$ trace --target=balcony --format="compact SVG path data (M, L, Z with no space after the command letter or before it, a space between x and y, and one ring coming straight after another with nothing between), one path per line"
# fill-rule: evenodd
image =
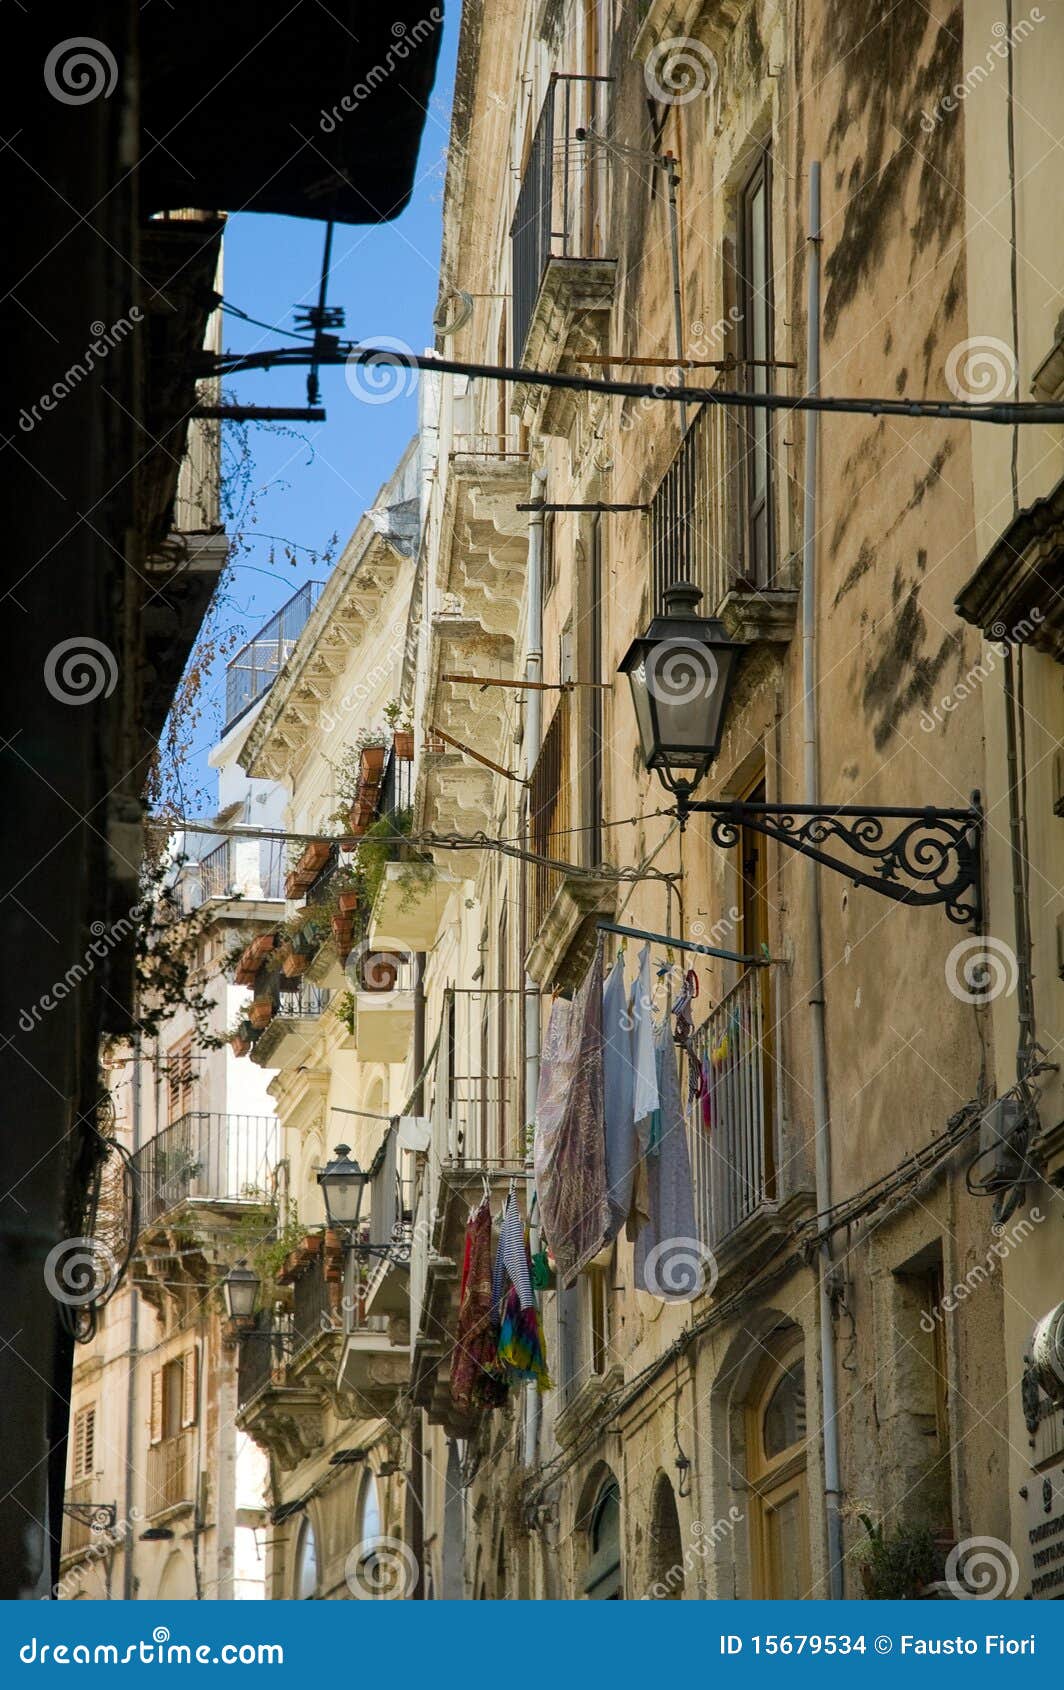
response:
M653 603L661 606L665 587L678 580L690 580L703 591L702 613L721 616L731 637L750 642L782 643L793 637L798 593L775 565L774 508L770 482L771 462L764 417L708 402L697 412L650 505ZM762 366L736 366L719 375L716 383L726 389L772 391L773 372Z
M412 876L408 865L393 863L387 865L370 916L367 938L374 947L401 947L413 953L430 951L435 944L443 917L452 895L461 883L449 875L429 866Z
M710 1075L710 1124L708 1133L702 1125L700 1105L696 1106L691 1141L696 1210L700 1237L714 1253L724 1275L777 1246L807 1212L809 1198L798 1162L779 1157L777 1146L777 1067L775 1055L775 1020L772 970L766 966L746 970L709 1016L700 1034L700 1050Z
M300 979L287 983L295 988L283 990L276 1010L253 1047L250 1058L257 1065L268 1068L283 1068L305 1062L311 1047L326 1029L323 1020L332 998L331 990Z
M183 906L187 914L213 900L241 899L245 901L281 901L284 896L284 841L234 837L224 840L197 861L186 864L181 873Z
M82 1555L92 1545L102 1544L106 1541L105 1534L92 1526L90 1519L67 1514L63 1523L62 1558L64 1562ZM76 1505L82 1509L87 1509L99 1499L99 1481L94 1474L67 1487L64 1497L64 1504Z
M311 581L304 584L236 655L228 662L226 678L226 718L223 734L227 732L272 685L296 645L324 584L320 581Z
M150 1518L193 1507L196 1478L192 1430L187 1430L165 1438L149 1447L146 1478L146 1515Z
M394 985L358 990L355 994L355 1048L360 1059L366 1063L403 1064L409 1055L413 1035L415 994L413 983L414 965L409 957L386 959L394 975ZM364 961L371 964L376 960L379 968L382 960L368 957ZM368 980L372 974L372 966L363 977Z
M544 863L535 863L530 872L530 932L533 938L526 962L527 972L540 985L574 983L584 970L595 941L595 917L614 912L617 886L614 882L565 873ZM568 860L573 848L573 779L569 698L563 693L547 729L531 779L529 817L532 850L539 856Z
M616 260L606 255L607 155L600 138L605 135L610 78L555 74L551 80L535 131L511 229L513 292L513 338L515 362L530 368L558 369L563 362L606 351L608 327L615 289ZM575 413L575 395L517 384L512 409L537 433L569 435Z
M189 1202L268 1202L273 1171L279 1158L279 1126L275 1117L189 1112L147 1142L132 1160L139 1193L141 1226L145 1226Z

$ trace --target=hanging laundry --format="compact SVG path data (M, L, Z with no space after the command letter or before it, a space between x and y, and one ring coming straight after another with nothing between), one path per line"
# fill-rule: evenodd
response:
M607 1196L610 1214L607 1241L616 1237L624 1225L631 1209L633 1184L640 1157L634 1110L634 1072L632 1058L631 1022L628 1015L623 956L619 954L610 972L603 994L605 1144Z
M534 1146L535 1183L545 1233L563 1285L572 1283L581 1269L598 1254L608 1236L610 1221L603 1122L603 1025L602 953L600 944L586 976L571 1003L558 998L553 1005L542 1050Z
M456 1336L450 1375L450 1388L453 1401L458 1408L468 1412L474 1405L495 1406L505 1400L507 1386L497 1375L497 1323L493 1291L490 1206L486 1196L467 1222Z
M493 1307L499 1324L497 1352L497 1365L508 1382L535 1381L541 1391L550 1388L542 1327L533 1289L532 1264L527 1236L515 1196L511 1190L503 1214L493 1277L492 1294Z
M708 1254L698 1240L694 1207L693 1178L673 1041L666 1021L657 1034L655 1045L661 1110L661 1132L654 1147L644 1159L649 1217L635 1241L635 1286L668 1301L691 1301L705 1289Z
M640 953L636 980L632 996L632 1058L634 1069L634 1087L633 1106L634 1118L640 1129L641 1142L645 1144L649 1130L642 1125L658 1109L659 1097L652 1017L653 995L651 980L650 947L646 944Z

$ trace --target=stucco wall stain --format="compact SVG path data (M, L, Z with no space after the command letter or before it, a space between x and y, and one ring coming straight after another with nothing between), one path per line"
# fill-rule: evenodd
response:
M897 571L891 588L895 609L880 644L878 656L867 674L860 697L866 719L873 723L873 744L880 751L892 737L902 719L913 709L927 707L949 662L961 653L964 635L963 627L946 633L932 654L926 651L928 624L919 604L920 583L904 587Z
M842 209L842 230L825 260L824 338L833 339L842 315L886 258L893 235L905 226L906 196L914 180L917 211L911 228L910 279L923 251L936 239L943 247L964 214L958 163L952 156L959 131L956 112L946 114L929 135L920 127L921 114L958 80L962 67L962 8L956 6L940 25L930 18L921 0L875 0L874 5L827 7L817 75L839 74L845 80L826 140L826 152L835 155L837 188L844 182L848 201ZM932 43L923 64L920 55L928 36Z

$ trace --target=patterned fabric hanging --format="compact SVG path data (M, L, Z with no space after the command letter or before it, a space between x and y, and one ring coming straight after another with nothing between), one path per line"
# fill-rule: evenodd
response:
M467 1223L456 1337L450 1375L451 1396L457 1408L468 1411L476 1404L492 1407L505 1400L506 1384L498 1375L498 1328L492 1282L492 1227L489 1201L486 1195Z

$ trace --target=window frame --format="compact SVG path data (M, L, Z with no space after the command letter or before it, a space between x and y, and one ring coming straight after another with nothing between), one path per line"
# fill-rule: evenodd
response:
M773 177L771 145L757 146L755 161L736 191L735 281L739 313L738 340L743 383L750 392L773 392L773 369L751 363L756 357L773 360L775 326L772 229ZM743 553L749 582L762 589L774 581L777 564L773 413L751 410L742 412L743 443L742 508ZM758 219L761 225L764 278L763 290L755 276L755 231ZM754 495L752 484L756 453L765 456L765 493ZM754 209L759 195L763 204L759 213ZM763 544L759 544L758 533L763 526Z

